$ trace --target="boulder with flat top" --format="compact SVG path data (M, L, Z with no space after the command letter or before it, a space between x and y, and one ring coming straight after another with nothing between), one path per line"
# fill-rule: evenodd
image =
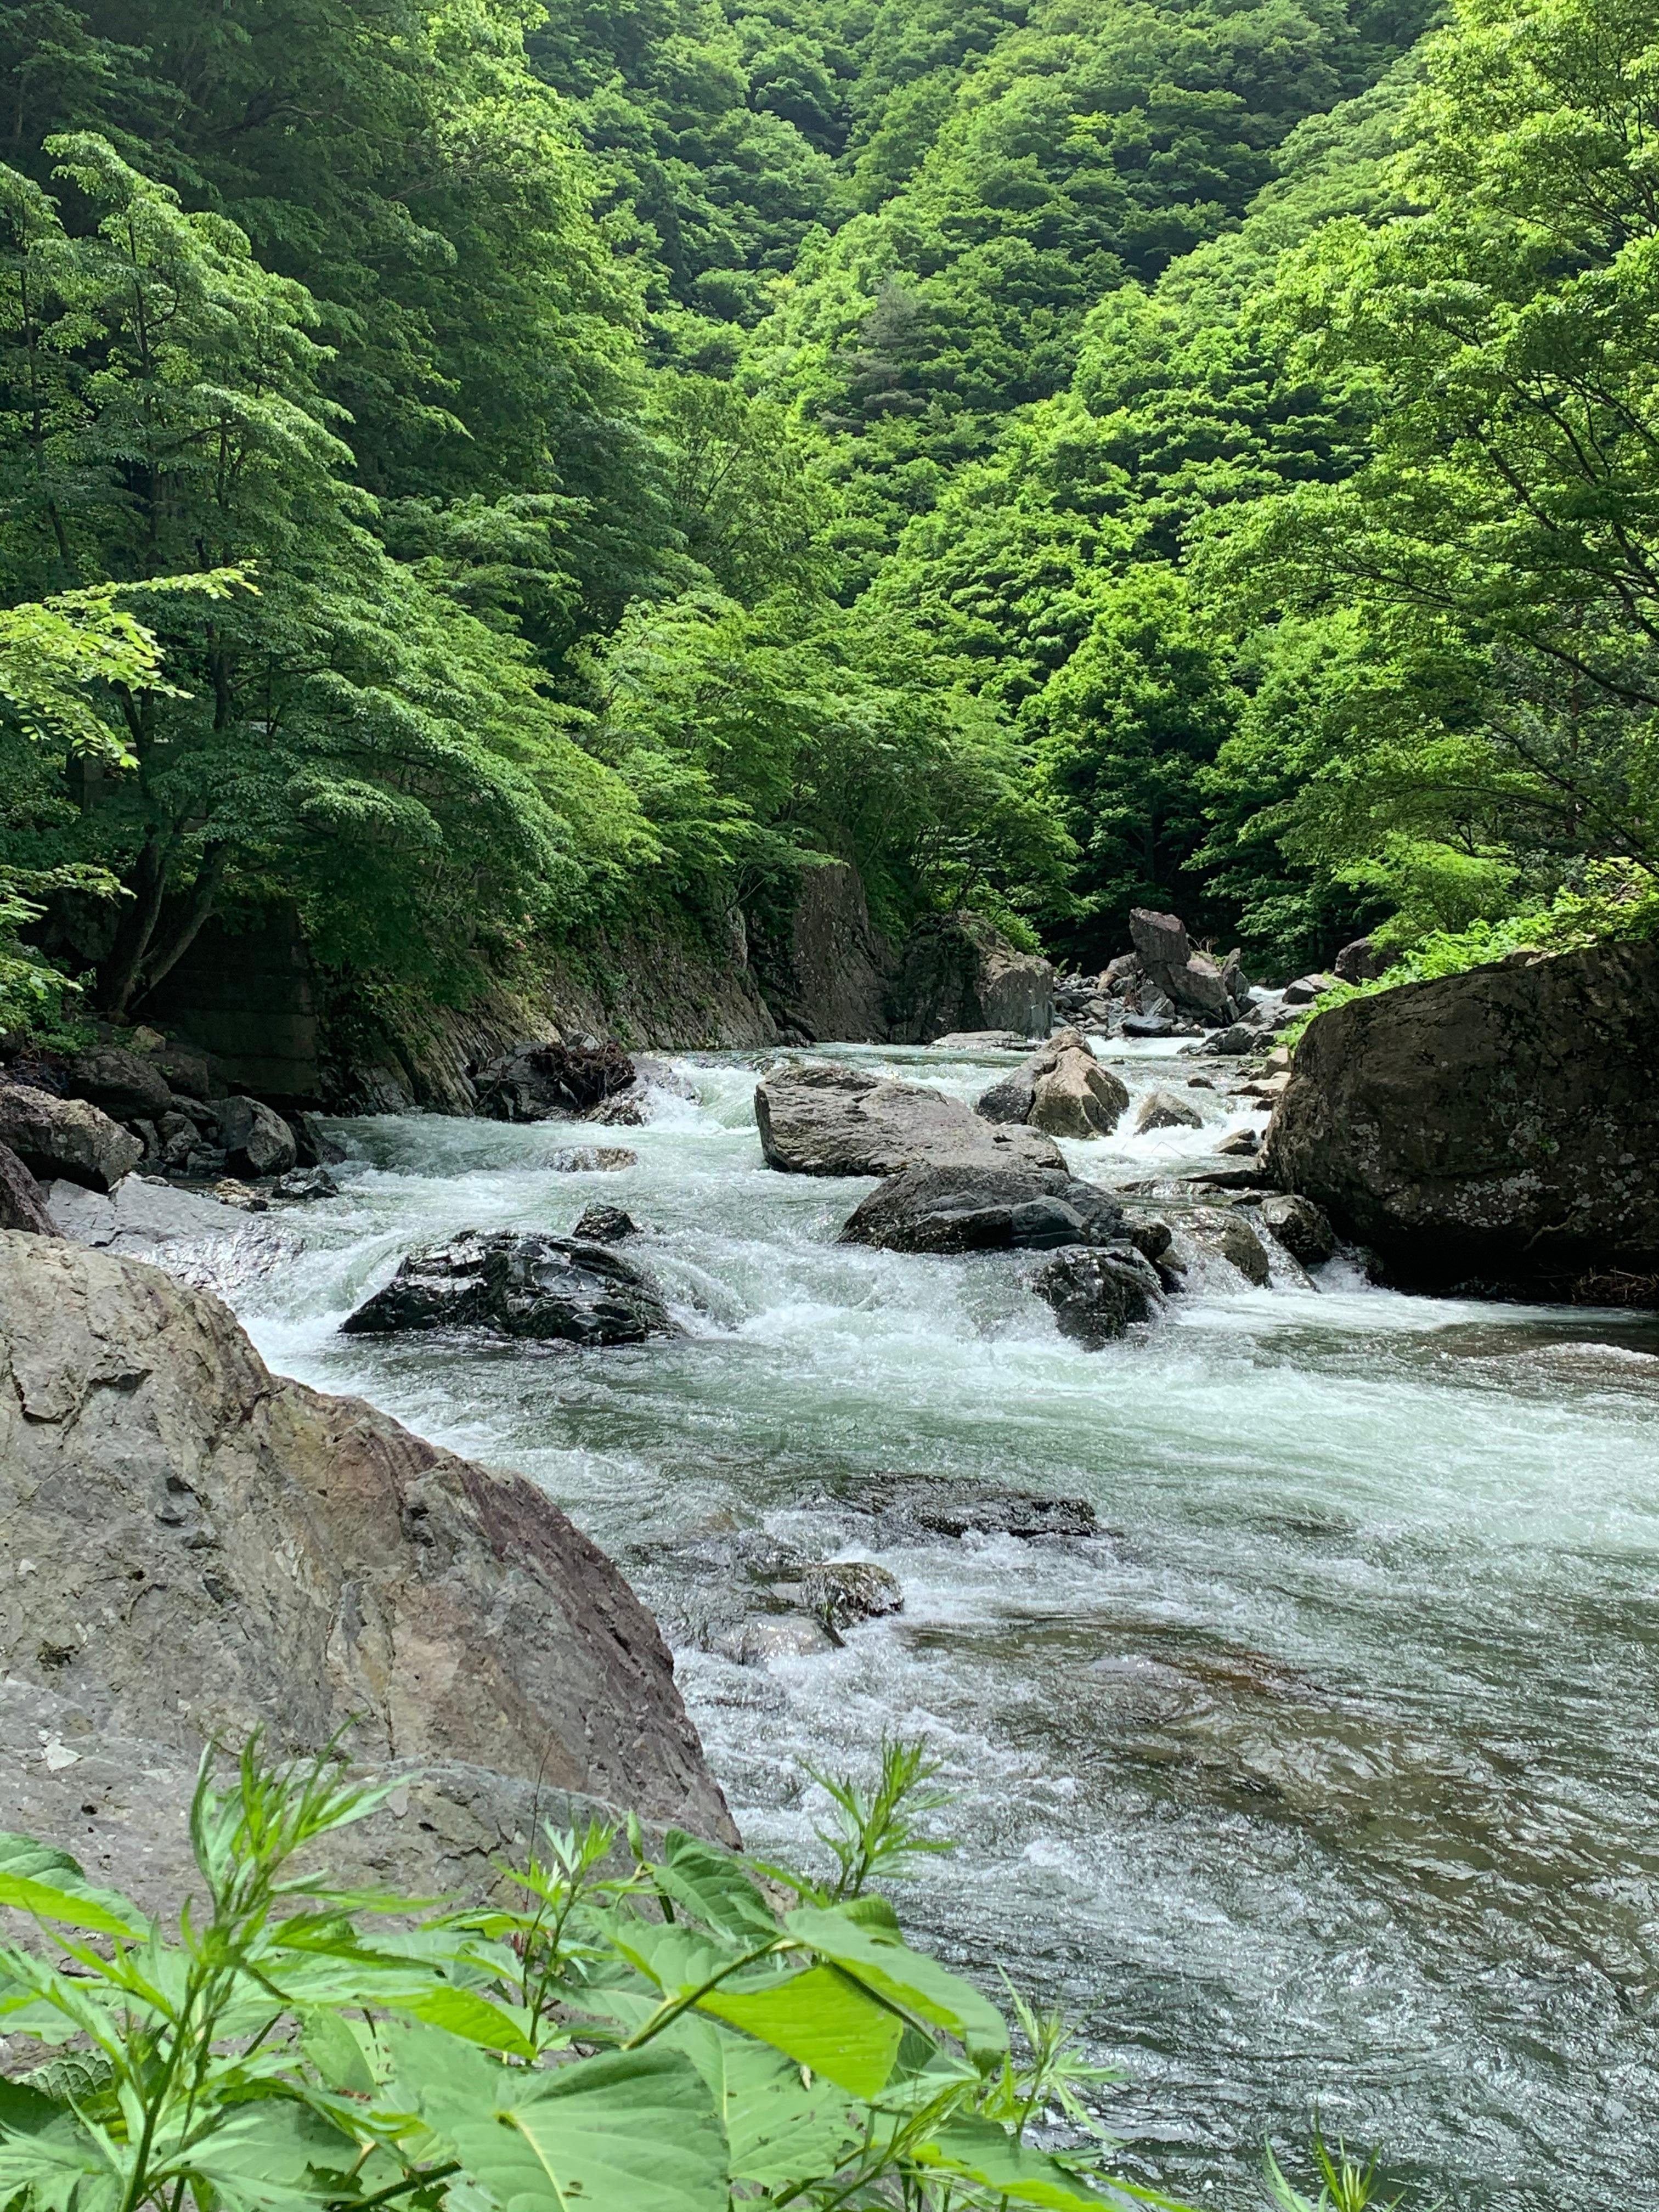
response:
M441 1245L406 1257L390 1282L342 1324L345 1333L362 1334L469 1328L513 1337L561 1340L587 1346L615 1346L680 1334L654 1284L638 1267L601 1243L532 1233L466 1231Z
M945 1254L1016 1249L1051 1249L1078 1243L1107 1243L1127 1237L1125 1216L1115 1200L1099 1187L1073 1177L1063 1169L1048 1170L957 1164L914 1166L881 1183L855 1210L841 1231L841 1241L902 1252Z
M785 1172L832 1176L893 1176L915 1164L973 1164L1063 1170L1063 1158L1049 1136L1024 1127L998 1127L982 1120L966 1103L922 1085L885 1080L848 1066L807 1061L775 1070L757 1087L756 1115L767 1164Z
M41 1182L60 1177L99 1191L110 1191L144 1158L144 1143L88 1101L59 1097L32 1084L0 1082L0 1139Z

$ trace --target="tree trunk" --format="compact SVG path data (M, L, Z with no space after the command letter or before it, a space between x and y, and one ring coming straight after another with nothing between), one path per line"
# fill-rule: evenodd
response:
M100 967L96 994L98 1011L118 1018L124 1015L133 994L158 920L168 877L172 836L159 830L152 832L141 851L128 887L131 896L124 904L111 952Z

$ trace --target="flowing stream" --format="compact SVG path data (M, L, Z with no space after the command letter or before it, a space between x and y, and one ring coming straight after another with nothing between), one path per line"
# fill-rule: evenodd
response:
M681 1687L751 1848L810 1857L823 1802L804 1765L870 1767L883 1731L926 1732L946 1765L960 1846L896 1892L915 1934L953 1963L1066 2008L1128 2080L1109 2109L1127 2173L1219 2206L1255 2205L1263 2137L1295 2156L1316 2108L1330 2133L1387 2146L1389 2174L1450 2204L1521 2212L1620 2212L1659 2201L1659 1327L1626 1316L1419 1300L1371 1289L1340 1259L1313 1286L1250 1290L1221 1267L1154 1324L1095 1355L1068 1346L1009 1257L950 1261L837 1248L834 1232L869 1183L784 1177L763 1168L752 1116L754 1055L680 1063L700 1091L642 1129L592 1132L419 1116L337 1124L354 1152L338 1198L283 1218L280 1265L228 1265L220 1283L274 1367L328 1389L356 1391L457 1450L528 1471L674 1619L727 1589L719 1547L750 1529L823 1553L877 1558L901 1579L904 1612L848 1631L844 1649L752 1667L690 1648L676 1655ZM412 1247L471 1225L568 1229L596 1198L626 1206L651 1231L628 1249L659 1276L689 1333L682 1341L607 1352L340 1336L337 1324ZM946 1478L981 1495L1032 1489L1092 1500L1099 1533L1085 1540L901 1533L863 1510L887 1478ZM1134 1045L1101 1048L1137 1093L1158 1082L1201 1103L1207 1127L1066 1147L1076 1172L1113 1184L1208 1158L1235 1102L1183 1085L1197 1063ZM836 1056L974 1096L1011 1063L918 1050L838 1048ZM635 1169L571 1175L546 1164L574 1134L635 1149Z

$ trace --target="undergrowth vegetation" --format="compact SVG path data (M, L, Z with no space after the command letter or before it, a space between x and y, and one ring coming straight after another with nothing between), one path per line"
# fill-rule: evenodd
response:
M905 1940L892 1905L869 1884L948 1845L921 1824L945 1802L922 1746L888 1743L874 1786L823 1778L832 1807L821 1877L751 1861L672 1828L653 1850L635 1822L545 1832L479 1904L435 1906L331 1881L318 1850L377 1808L386 1791L346 1778L335 1755L275 1765L254 1740L222 1784L205 1758L189 1817L199 1889L165 1928L48 1844L0 1837L0 1904L33 1922L33 1939L0 1946L0 2032L40 2062L0 2081L0 2203L10 2212L360 2212L392 2203L424 2212L720 2212L744 2205L916 2212L1090 2212L1174 2201L1114 2175L1098 2098L1115 2075L1085 2061L1065 2021L1008 1994L1010 2015ZM1361 2212L1375 2176L1320 2144L1321 2208ZM1270 2157L1270 2185L1285 2212L1309 2208Z

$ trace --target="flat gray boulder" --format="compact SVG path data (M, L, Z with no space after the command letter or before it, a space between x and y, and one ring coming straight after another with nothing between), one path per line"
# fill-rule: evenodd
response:
M31 1085L0 1082L0 1139L41 1183L61 1177L98 1191L109 1191L137 1165L144 1155L144 1144L88 1101L59 1097Z
M609 1560L526 1478L495 1474L425 1443L362 1401L325 1396L270 1373L226 1307L148 1266L38 1236L0 1233L0 1510L7 1568L0 1581L0 1755L6 1764L6 1825L70 1849L92 1875L156 1905L179 1894L189 1863L186 1817L195 1765L205 1741L237 1744L258 1724L277 1752L319 1750L350 1723L347 1750L395 1784L390 1801L344 1841L341 1872L422 1890L489 1885L495 1856L522 1850L538 1816L565 1825L592 1800L737 1840L675 1686L670 1657L650 1616Z
M656 1286L641 1269L603 1244L536 1233L466 1231L435 1249L404 1259L391 1282L349 1317L342 1328L349 1334L385 1334L437 1329L480 1328L505 1336L567 1341L586 1346L614 1346L680 1334Z
M841 1241L902 1252L942 1255L1016 1249L1050 1250L1070 1245L1114 1243L1127 1235L1124 1213L1108 1193L1065 1171L957 1164L915 1166L884 1182L858 1206L841 1231Z
M854 1068L808 1061L779 1069L765 1078L756 1090L756 1115L767 1164L783 1172L830 1176L893 1176L915 1164L952 1164L1064 1170L1063 1158L1049 1136L1024 1127L997 1127L982 1120L967 1103L924 1086L875 1078Z

